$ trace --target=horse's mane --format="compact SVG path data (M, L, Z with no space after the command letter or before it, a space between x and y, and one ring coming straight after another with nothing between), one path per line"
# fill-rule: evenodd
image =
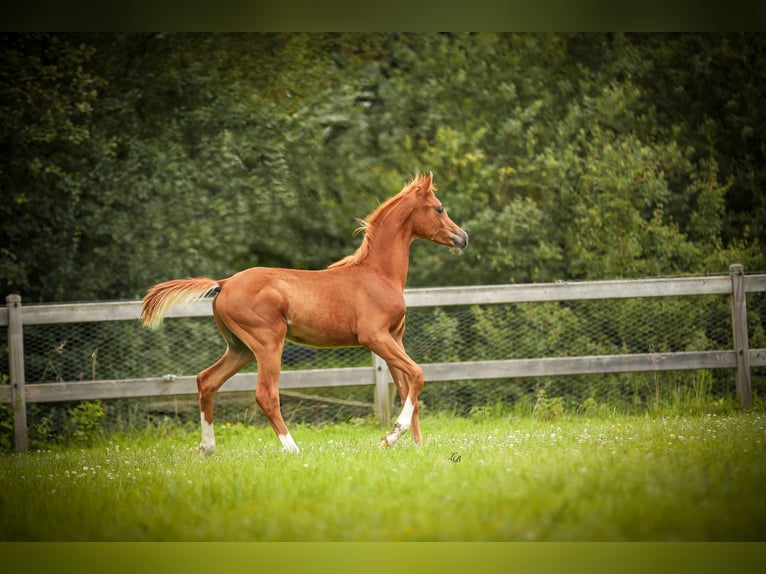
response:
M353 235L363 232L364 236L360 247L352 254L328 266L329 269L354 265L359 263L364 260L369 252L371 244L375 234L376 223L380 221L382 217L409 195L412 191L422 186L426 179L426 175L416 174L404 188L397 194L387 200L376 208L373 212L363 219L356 219L360 225L354 231ZM435 191L435 185L430 187Z

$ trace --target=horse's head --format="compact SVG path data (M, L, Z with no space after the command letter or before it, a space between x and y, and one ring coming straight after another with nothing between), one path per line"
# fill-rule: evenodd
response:
M469 238L467 233L450 219L445 208L436 196L432 184L433 173L426 176L421 176L414 182L416 186L413 192L417 202L411 216L413 233L416 237L426 239L446 245L456 251L460 251L468 245Z
M456 251L460 251L468 245L468 234L451 220L441 202L436 198L432 184L432 174L417 176L396 195L385 202L363 220L358 220L361 225L357 230L365 233L362 243L355 253L329 266L335 268L353 266L366 260L372 250L375 237L382 237L380 248L384 250L388 247L387 242L398 236L404 237L410 242L414 238L422 238L446 245ZM406 228L407 233L403 235L397 232L401 228ZM406 258L404 272L406 277ZM409 243L404 246L409 250Z

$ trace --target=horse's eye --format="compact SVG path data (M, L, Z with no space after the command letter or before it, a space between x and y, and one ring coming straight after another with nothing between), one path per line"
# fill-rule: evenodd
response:
M440 205L436 207L436 210L438 214L443 214L445 210L443 206L444 205Z

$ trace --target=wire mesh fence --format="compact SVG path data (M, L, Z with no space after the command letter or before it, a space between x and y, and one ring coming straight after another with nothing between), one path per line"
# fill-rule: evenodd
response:
M418 363L447 363L469 361L721 350L732 349L731 297L725 295L451 306L408 308L405 348ZM444 411L460 416L528 415L551 419L561 416L604 416L615 413L640 413L664 410L707 412L733 407L737 402L732 369L427 382L420 397L422 413ZM136 321L93 322L24 326L26 382L31 383L122 379L193 375L213 363L226 347L210 317L168 319L159 331L146 330ZM55 440L84 438L94 433L199 423L199 411L195 395L94 401L28 404L28 423L32 444ZM283 417L290 423L328 424L343 421L373 421L373 385L282 390ZM284 370L372 366L372 354L364 348L318 349L286 344L283 355ZM268 424L254 401L254 392L218 393L215 412L218 424ZM751 348L766 348L766 292L747 294L748 326ZM13 428L7 403L0 417L0 447L11 448ZM752 369L753 395L760 398L766 389L766 371L760 367ZM7 383L8 355L5 351L0 359L0 374ZM7 352L7 335L2 332L0 343ZM255 362L242 370L256 371Z

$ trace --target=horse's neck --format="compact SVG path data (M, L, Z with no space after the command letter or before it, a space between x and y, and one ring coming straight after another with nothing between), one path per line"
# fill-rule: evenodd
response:
M375 231L375 235L367 257L366 264L375 267L378 273L403 289L407 278L409 262L409 251L413 236L411 231L405 227L389 225Z

